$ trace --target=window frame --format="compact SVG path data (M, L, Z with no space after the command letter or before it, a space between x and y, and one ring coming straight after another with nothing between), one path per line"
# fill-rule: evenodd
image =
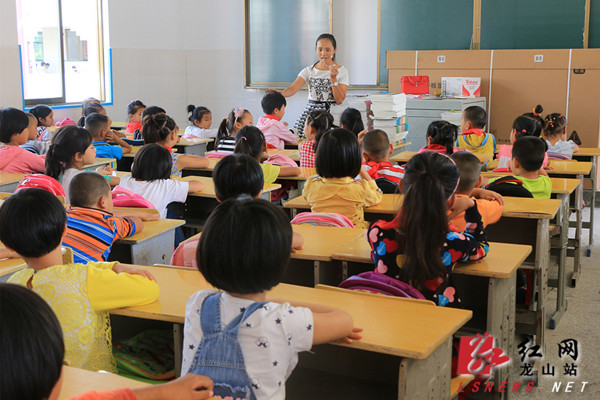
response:
M81 106L81 102L66 102L66 81L65 58L65 39L63 23L62 6L62 0L56 0L58 9L60 40L60 55L61 63L62 97L45 98L25 99L25 83L23 73L24 68L21 43L19 46L19 53L23 109L28 110L39 104L45 104L50 106L55 109L77 108ZM112 67L112 52L110 48L105 48L105 39L104 35L105 23L104 0L93 0L96 2L98 19L96 34L98 44L100 93L100 100L103 105L113 105Z

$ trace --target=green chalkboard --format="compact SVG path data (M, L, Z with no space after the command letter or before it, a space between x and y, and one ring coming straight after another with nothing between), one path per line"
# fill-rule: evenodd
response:
M385 64L387 50L413 50L466 49L471 48L473 20L473 0L455 0L451 1L443 0L381 0L380 41L380 79L381 83L387 83L387 71Z
M530 49L583 48L583 35L585 8L585 0L482 0L481 23L481 49Z
M600 2L596 1L591 1L590 13L590 17L589 38L588 47L593 48L600 48Z

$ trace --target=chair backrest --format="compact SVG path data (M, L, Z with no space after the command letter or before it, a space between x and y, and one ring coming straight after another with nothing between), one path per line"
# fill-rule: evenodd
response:
M533 198L533 195L524 187L522 181L512 176L505 176L493 182L489 183L486 187L486 189L494 191L504 196L517 197L529 198Z
M425 299L425 297L417 290L408 284L383 274L372 271L368 271L351 277L342 282L338 287L342 288L354 290L371 293L383 294L391 296L402 297L417 299Z
M354 228L354 225L350 219L345 216L341 214L335 213L320 213L304 212L297 215L291 222L291 224L310 224L318 226L335 227L341 227Z
M199 237L193 237L179 244L179 245L174 252L170 261L170 265L190 268L197 268L196 257L196 252L198 245Z

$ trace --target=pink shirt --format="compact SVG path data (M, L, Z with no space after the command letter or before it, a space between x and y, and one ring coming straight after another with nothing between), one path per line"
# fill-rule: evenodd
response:
M284 149L285 143L292 144L297 144L297 136L292 132L281 121L270 115L266 115L261 117L260 117L256 125L263 133L267 144L270 144L276 148L280 149Z
M45 156L36 155L18 146L12 146L4 144L0 144L0 172L7 173L18 173L22 174L41 173L45 173Z
M497 168L492 171L494 172L512 172L509 165L510 160L512 157L512 145L501 145L497 154L498 164ZM545 152L542 168L547 168L548 164L548 154Z

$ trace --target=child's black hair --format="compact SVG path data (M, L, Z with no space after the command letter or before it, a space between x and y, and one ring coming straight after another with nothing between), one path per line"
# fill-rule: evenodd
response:
M446 154L451 155L454 150L454 144L457 138L458 132L458 127L455 125L447 121L440 120L431 122L427 128L426 137L431 138L431 144L436 144L444 146L446 149Z
M166 114L166 110L159 106L149 106L144 109L141 116L143 121L146 116L150 116L160 114Z
M23 257L30 258L38 258L47 254L56 249L61 243L67 219L65 209L56 196L46 190L35 188L29 188L18 191L5 200L0 209L0 240L6 247L10 248Z
M540 137L543 129L545 126L545 121L543 117L542 118L543 106L538 104L535 108L534 106L533 112L521 114L525 116L532 118L537 121L539 125L533 135L533 136Z
M352 108L347 108L342 114L340 118L340 125L349 130L357 135L365 129L362 119L360 111L356 109Z
M85 122L84 126L87 131L91 134L94 140L100 139L101 132L106 129L110 129L109 122L109 118L105 115L97 113L91 113L85 117Z
M0 283L0 319L2 323L0 327L0 355L0 368L2 372L0 376L0 399L18 399L39 400L48 399L61 375L65 350L61 325L48 303L32 290L22 286L8 283Z
M9 143L12 139L12 135L21 134L29 125L29 119L24 111L14 108L9 107L0 109L0 142L5 143Z
M480 176L481 170L481 161L472 153L468 151L460 151L453 154L451 157L460 171L460 177L459 184L457 188L457 192L464 193L469 192L474 188Z
M472 124L474 128L483 129L487 123L487 114L484 108L477 106L471 106L466 108L463 112L464 119Z
M87 106L92 103L101 104L101 101L93 97L89 97L82 101L82 107L81 112L82 110L82 116L84 116L84 111Z
M129 103L127 107L127 112L128 116L132 114L134 114L138 112L140 108L146 108L146 106L142 101L138 100L134 100Z
M319 143L324 133L332 127L332 119L329 117L332 115L325 111L316 110L309 113L306 118L306 123L310 126L315 129L316 133L315 137L315 141L313 145L313 152L317 153L316 152Z
M512 149L512 157L517 159L524 170L530 172L539 170L542 166L546 151L545 142L539 138L531 136L526 136L518 139L514 142Z
M404 279L418 290L424 289L425 281L437 278L445 278L447 273L441 259L440 252L449 230L447 214L447 202L454 193L460 175L457 167L449 157L432 151L428 151L416 155L406 164L403 182L404 199L399 215L398 239L403 245L403 265Z
M79 120L77 125L81 127L85 127L85 121L86 117L94 113L99 113L105 109L101 104L97 103L89 103L84 109L82 117Z
M189 115L188 119L193 125L195 121L201 121L204 115L209 114L211 114L211 112L208 108L201 106L188 105L187 107L187 111Z
M245 114L250 112L248 110L239 108L235 108L229 113L227 118L223 118L219 126L217 135L216 140L215 149L218 150L219 143L224 139L229 138L234 131L236 121L241 123L241 122Z
M550 113L545 118L545 123L544 132L547 137L554 136L562 134L564 129L567 125L567 121L565 116L559 113Z
M230 199L218 205L208 218L199 241L196 258L199 270L209 283L218 288L227 292L237 294L251 294L269 290L280 282L289 259L292 239L292 229L288 219L282 211L265 200L257 199L234 200Z
M40 126L40 119L44 119L54 111L48 106L44 105L37 105L29 110L29 112L35 116L38 122L38 126Z
M261 163L261 158L266 150L267 149L264 135L261 130L253 126L246 126L239 130L236 136L236 146L233 153L240 154L247 154Z
M71 206L76 207L93 207L102 196L111 196L111 189L107 180L101 175L95 172L87 171L76 174L71 181L68 189Z
M142 131L141 133L145 144L158 143L164 141L176 129L177 125L173 119L164 113L158 113L160 114L148 115L142 119Z
M170 179L172 164L172 157L168 150L162 146L153 143L144 145L135 155L131 170L131 176L135 179L146 181L152 181L160 179Z
M528 116L522 115L514 120L512 127L516 132L515 139L526 136L531 136L540 137L535 133L541 132L541 126L538 120Z
M84 128L73 125L67 125L57 129L52 138L45 161L45 174L53 178L58 180L65 170L72 162L77 153L84 154L92 142L92 135Z
M243 195L247 195L253 198L258 196L264 185L264 177L262 169L257 160L246 154L234 154L223 158L215 167L212 176L216 195L220 201L237 198Z
M374 129L367 132L363 138L362 143L362 148L363 152L367 154L371 159L376 162L380 162L384 161L389 153L390 149L390 145L389 138L386 132L382 130L378 129Z
M262 97L261 104L264 114L272 114L275 109L280 109L287 104L285 97L281 93L277 92L269 92Z
M318 43L319 40L326 39L330 41L331 41L332 44L334 49L337 49L337 43L335 38L334 35L333 35L329 33L324 33L319 35L315 42L315 48L317 47ZM332 58L333 61L335 61L335 53Z
M324 178L329 178L356 177L360 171L362 160L362 153L356 135L346 129L336 128L325 133L321 139L316 154L315 166L317 174Z

